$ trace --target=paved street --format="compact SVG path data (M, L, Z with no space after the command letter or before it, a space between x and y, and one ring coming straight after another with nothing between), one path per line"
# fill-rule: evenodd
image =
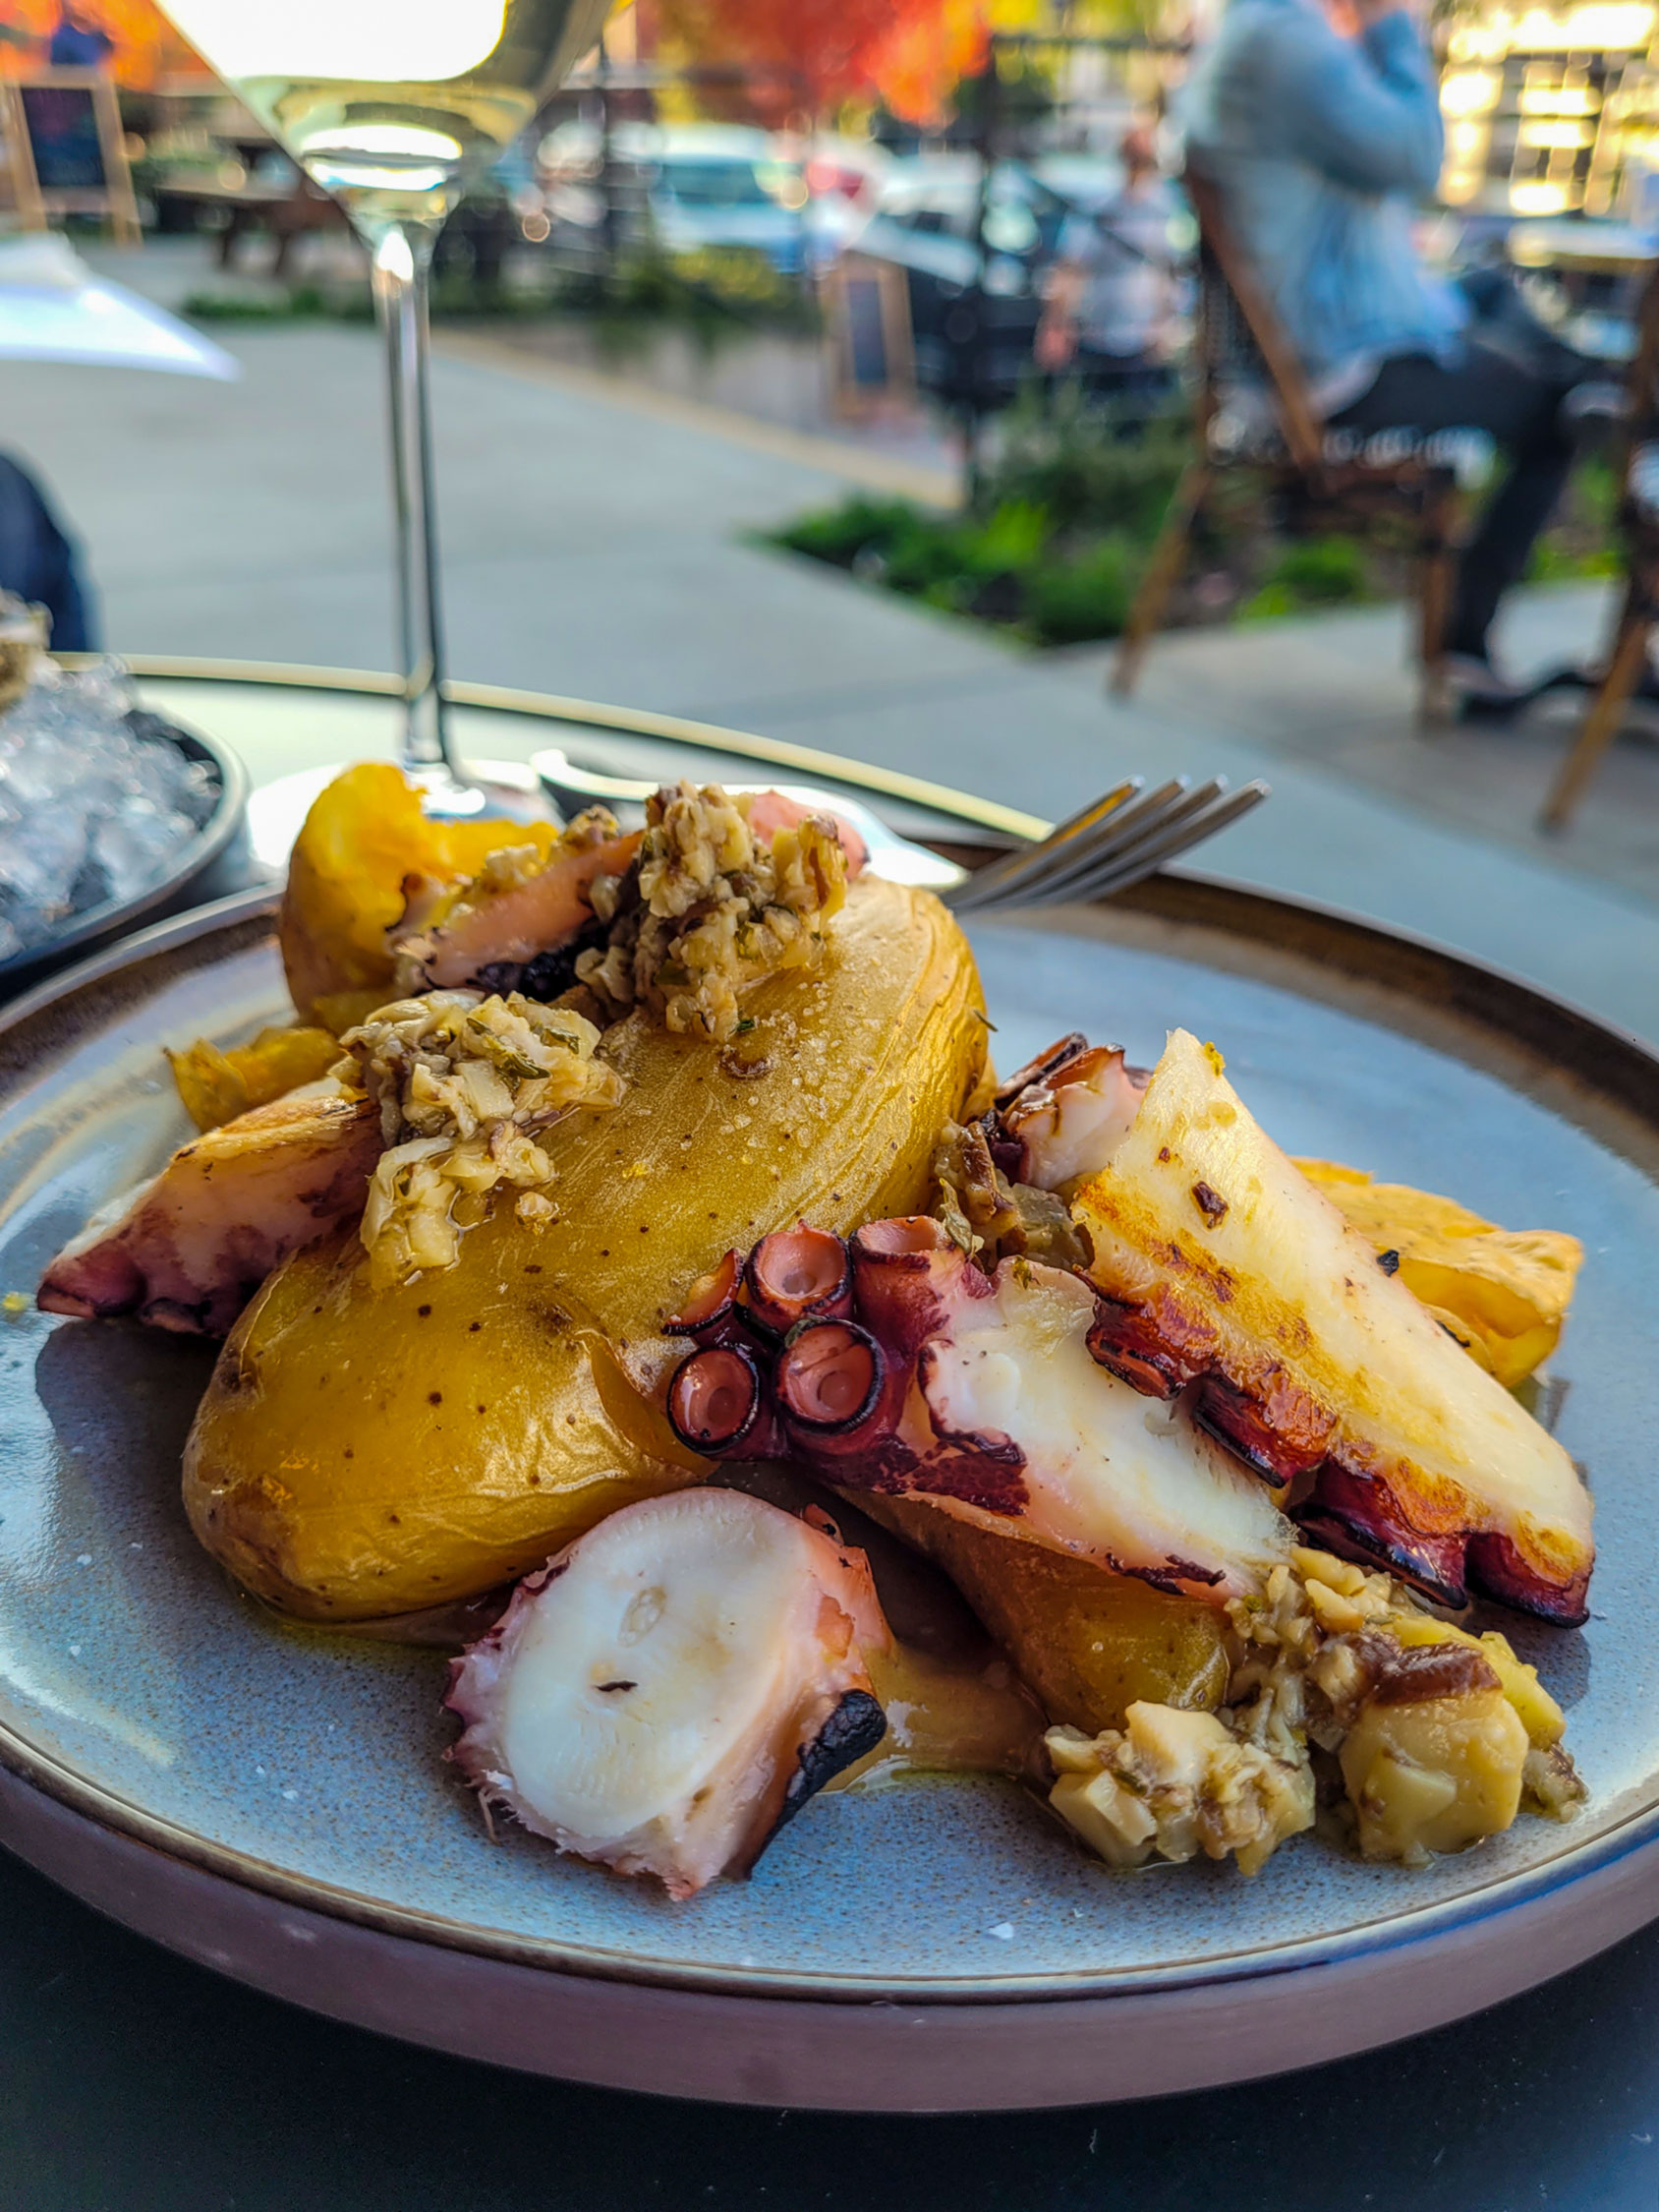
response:
M457 675L679 713L885 762L1055 815L1127 770L1269 775L1276 799L1208 851L1204 865L1383 917L1519 970L1648 1034L1659 1034L1659 747L1624 744L1572 838L1540 845L1529 819L1566 737L1561 724L1506 734L1413 734L1401 614L1385 610L1172 640L1153 655L1142 698L1127 707L1104 699L1099 652L1040 659L823 569L747 544L745 534L904 469L905 462L631 391L606 393L594 377L468 337L441 341L434 380L452 663ZM329 324L272 328L232 324L215 330L245 367L231 386L118 372L8 367L5 441L36 462L86 543L115 649L380 668L389 660L388 539L377 356L371 332ZM1519 662L1590 646L1600 594L1577 588L1530 597L1514 623ZM275 745L257 773L287 766Z

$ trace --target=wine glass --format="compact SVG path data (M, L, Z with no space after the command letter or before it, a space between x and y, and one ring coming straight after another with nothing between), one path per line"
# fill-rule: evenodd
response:
M429 422L428 295L436 235L468 183L512 142L599 36L611 0L163 0L168 16L315 181L336 199L371 254L373 299L387 350L405 722L400 759L422 789L428 813L449 818L502 811L521 819L548 811L533 779L492 767L494 783L466 768L453 744L448 724ZM257 842L268 857L273 822Z

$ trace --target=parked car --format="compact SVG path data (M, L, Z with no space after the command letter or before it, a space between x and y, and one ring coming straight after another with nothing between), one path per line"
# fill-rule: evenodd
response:
M610 135L611 189L622 236L651 239L672 255L721 247L757 251L781 272L792 273L827 262L863 219L858 197L874 192L863 171L849 193L850 164L842 155L827 154L821 172L825 188L815 196L812 185L813 148L798 149L759 129L714 125L661 126L623 122ZM585 120L565 124L543 139L537 157L552 224L592 236L604 221L603 143L598 126Z

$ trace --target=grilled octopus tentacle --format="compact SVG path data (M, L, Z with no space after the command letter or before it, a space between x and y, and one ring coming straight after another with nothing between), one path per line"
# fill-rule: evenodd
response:
M678 1368L669 1385L669 1410L683 1437L714 1457L757 1457L765 1424L747 1389L751 1372L766 1372L770 1410L789 1453L842 1488L916 1496L943 1510L1215 1602L1257 1590L1269 1567L1287 1555L1293 1536L1267 1489L1180 1413L1149 1423L1143 1396L1098 1365L1087 1346L1098 1304L1087 1284L1061 1268L1008 1260L989 1279L926 1217L870 1223L852 1238L852 1313L844 1319L809 1319L790 1334L769 1370L754 1368L734 1345L697 1351ZM695 1417L724 1390L719 1419Z
M1176 1030L1135 1114L1073 1198L1073 1216L1091 1240L1090 1283L1102 1298L1089 1348L1109 1369L1153 1399L1183 1398L1195 1422L1275 1488L1294 1490L1293 1516L1324 1544L1396 1573L1438 1601L1460 1606L1470 1589L1564 1625L1582 1622L1594 1554L1589 1494L1567 1453L1449 1334L1259 1127L1223 1076L1219 1054Z

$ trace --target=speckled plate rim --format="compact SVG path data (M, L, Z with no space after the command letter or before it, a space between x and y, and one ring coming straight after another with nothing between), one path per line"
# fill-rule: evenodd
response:
M1624 1818L1579 1843L1569 1829L1549 1859L1434 1906L1407 1903L1382 1921L1216 1959L1169 1960L1152 1967L962 1977L835 1976L786 1969L706 1967L639 1952L625 1957L568 1942L478 1927L322 1883L204 1838L123 1798L0 1720L0 1767L88 1820L186 1865L281 1902L398 1939L567 1976L774 2002L806 1998L825 2005L1013 2006L1173 1993L1349 1965L1453 1939L1634 1863L1659 1839L1659 1797L1633 1805ZM1147 913L1320 960L1327 972L1406 992L1416 1013L1432 1023L1437 1013L1486 1028L1495 1042L1547 1058L1596 1101L1659 1138L1659 1059L1628 1035L1529 986L1420 940L1321 908L1198 876L1157 878L1123 901ZM0 1016L0 1069L29 1055L28 1031L49 1034L111 978L205 956L208 940L227 954L269 942L277 909L275 894L259 888L146 930L33 990ZM1628 1926L1659 1914L1659 1882Z
M1098 2104L1249 2080L1367 2051L1459 2019L1571 1969L1639 1927L1659 1909L1659 1845L1628 1856L1574 1884L1565 1911L1544 1897L1444 1932L1434 1943L1240 1981L1218 1978L1176 1989L1023 2004L828 2003L796 1997L710 1993L565 1973L420 1942L321 1914L218 1878L73 1811L0 1768L0 1841L98 1910L230 1978L324 2014L446 2053L567 2079L667 2095L776 2107L944 2114Z

